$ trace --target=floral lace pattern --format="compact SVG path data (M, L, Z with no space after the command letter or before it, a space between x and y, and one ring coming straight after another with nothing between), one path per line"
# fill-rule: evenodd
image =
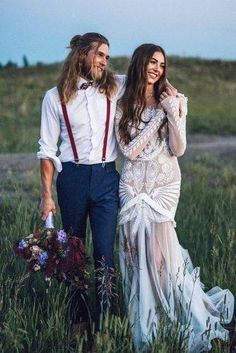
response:
M128 145L124 144L121 140L119 133L119 123L122 113L120 110L117 110L115 121L115 127L116 135L120 149L123 155L127 158L131 160L138 158L140 159L140 154L143 150L147 148L147 143L155 143L155 147L160 141L157 136L157 131L165 119L165 115L163 110L157 109L147 109L143 114L143 121L148 121L148 123L142 123L138 131L132 127L130 130L130 132L132 139ZM154 133L155 135L154 141L153 138Z
M186 145L186 139L184 135L186 119L184 116L180 118L179 113L181 104L181 110L186 112L186 100L173 97L168 97L162 103L164 109L148 108L144 111L139 129L130 128L131 140L129 144L125 145L120 139L118 126L122 114L119 110L116 115L116 134L120 149L125 158L121 177L120 188L120 200L121 204L120 221L123 225L125 219L128 219L128 213L139 224L144 217L147 217L146 225L154 220L161 222L169 220L175 224L174 219L176 209L180 191L180 184L181 176L176 156L182 153ZM162 138L158 135L158 130L167 116L168 122L162 129ZM133 200L138 198L144 206L140 208L139 205L135 206ZM173 192L174 197L170 200L168 195L172 195ZM134 205L128 210L127 208L130 204ZM181 119L181 123L177 122ZM144 195L144 197L139 196Z
M125 146L120 140L118 128L121 111L116 116L116 134L121 151L125 157L119 187L121 209L119 218L120 230L120 265L123 281L124 294L129 313L134 341L137 353L149 345L158 328L160 315L158 309L162 308L171 321L181 322L181 335L186 335L189 352L196 353L211 349L211 340L216 337L226 339L228 333L220 323L223 316L224 322L229 322L233 314L234 298L230 291L215 287L208 292L204 293L199 277L199 268L193 268L188 252L180 246L174 227L175 223L174 218L179 199L181 178L177 157L183 155L186 145L186 127L187 100L182 94L177 97L170 96L161 102L162 109L147 109L144 113L142 118L146 123L142 123L139 130L131 128L131 142ZM161 140L157 131L166 117L168 122L163 129ZM217 328L209 331L208 327Z

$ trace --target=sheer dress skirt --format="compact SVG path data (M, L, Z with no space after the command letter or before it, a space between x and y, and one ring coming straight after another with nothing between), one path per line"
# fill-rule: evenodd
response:
M233 314L234 298L230 291L215 287L205 293L199 277L199 268L193 268L188 252L180 246L175 230L175 214L179 199L181 178L177 157L183 155L186 147L186 130L187 98L178 93L178 97L170 96L161 101L161 109L153 108L146 108L142 116L142 122L137 130L134 126L130 126L131 141L126 145L120 136L119 123L123 113L119 108L116 113L115 128L117 139L121 152L125 158L121 176L119 193L121 207L119 219L120 229L120 263L123 280L124 294L129 313L136 351L144 351L161 328L162 317L166 317L168 322L164 327L167 331L172 327L177 325L179 334L185 338L189 352L196 353L211 349L211 340L215 338L228 339L228 331L220 324L230 322ZM162 129L162 137L159 136L159 129ZM163 124L167 118L167 123Z
M199 277L199 268L194 268L187 250L183 249L179 243L175 230L174 218L180 191L180 174L177 159L172 157L171 163L173 172L171 180L165 180L165 172L159 180L152 175L163 167L152 161L127 161L122 174L120 184L120 191L121 209L119 221L120 225L120 264L123 281L124 295L129 314L136 350L141 351L150 343L158 330L162 313L164 312L170 323L178 323L181 333L186 335L189 352L197 353L202 351L211 349L211 340L215 338L228 339L228 331L224 329L221 323L227 323L231 321L233 313L234 299L230 291L215 287L205 293ZM154 184L150 186L151 180L155 180Z

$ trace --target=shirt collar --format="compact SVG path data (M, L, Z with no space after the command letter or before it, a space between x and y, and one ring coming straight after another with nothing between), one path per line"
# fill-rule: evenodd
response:
M79 90L81 86L83 83L92 82L92 80L90 81L91 80L87 80L83 78L79 78L77 82L77 89ZM93 85L90 87L94 87L95 86L94 82Z
M90 81L80 77L77 82L77 89L80 90L80 86L84 83L86 83ZM98 87L97 83L93 83L93 86L89 87L88 86L88 90L90 88L96 88ZM111 97L110 100L111 101L114 99Z

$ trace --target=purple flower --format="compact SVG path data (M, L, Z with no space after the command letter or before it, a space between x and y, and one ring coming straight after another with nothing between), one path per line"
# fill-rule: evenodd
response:
M26 241L22 239L19 243L18 246L19 249L25 249L23 248L27 247L27 242Z
M41 265L45 265L46 262L48 258L48 254L45 250L44 252L42 252L38 258L38 260Z
M57 234L58 240L62 243L66 243L67 241L67 235L65 231L63 230L61 230L57 232Z

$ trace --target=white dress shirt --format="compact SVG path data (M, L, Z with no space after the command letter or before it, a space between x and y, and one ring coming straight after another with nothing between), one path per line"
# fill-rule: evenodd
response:
M105 128L107 105L107 100L105 94L100 93L97 87L90 86L86 90L78 89L75 98L70 101L67 105L67 109L73 135L79 157L79 163L84 164L91 164L102 163L102 153ZM40 149L36 156L40 159L50 159L59 173L62 169L61 162L74 161L74 157L62 110L57 87L55 87L47 91L42 104L41 127L39 143ZM106 162L114 161L117 157L117 147L114 129L114 119L117 101L123 95L126 77L125 75L116 75L118 89L115 95L111 99L110 121L107 144L106 158ZM81 78L78 83L78 88L87 80ZM59 148L60 153L57 157L58 146L57 145L59 138L61 142Z

